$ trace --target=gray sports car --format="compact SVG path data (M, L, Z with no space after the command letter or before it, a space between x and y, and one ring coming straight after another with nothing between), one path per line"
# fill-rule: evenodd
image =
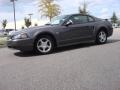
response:
M103 44L107 42L107 38L111 36L113 34L113 30L112 25L108 20L103 20L90 15L73 14L71 15L66 15L54 17L51 21L51 22L43 26L34 27L22 30L17 31L9 34L7 44L9 48L12 48L17 49L22 51L26 51L33 50L41 54L47 54L52 52L56 47L60 47L65 46L77 44L85 42L94 42L98 44Z

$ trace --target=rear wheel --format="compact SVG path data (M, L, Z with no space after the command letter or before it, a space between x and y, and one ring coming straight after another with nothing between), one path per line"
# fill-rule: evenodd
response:
M96 43L99 44L105 44L107 41L107 34L104 30L100 30L97 35L96 38Z
M54 43L53 39L49 36L42 36L40 37L36 40L35 45L34 47L36 52L42 54L48 54L52 52L54 48Z

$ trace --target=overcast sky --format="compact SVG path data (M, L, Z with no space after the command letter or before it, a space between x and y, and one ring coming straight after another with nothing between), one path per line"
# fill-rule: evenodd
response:
M111 17L112 13L115 11L117 14L119 18L120 16L120 0L86 0L86 1L88 4L88 9L89 13L100 18L107 18ZM17 0L16 5L16 16L17 22L18 22L24 19L25 15L26 16L28 15L26 14L33 13L32 19L35 20L39 20L39 21L41 20L40 13L38 11L38 1L40 0ZM83 0L58 0L58 3L61 7L61 11L62 11L61 13L62 15L65 14L78 13L78 8L83 2ZM13 11L12 2L11 4L10 0L0 0L0 23L3 19L7 19L9 23L12 23L13 21Z

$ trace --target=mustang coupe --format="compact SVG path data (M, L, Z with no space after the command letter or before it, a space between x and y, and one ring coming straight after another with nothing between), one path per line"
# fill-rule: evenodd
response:
M94 42L98 44L104 44L107 42L107 38L111 36L113 33L113 31L112 24L107 20L100 19L90 15L74 14L70 15L66 15L54 17L51 21L51 22L43 26L39 26L26 29L13 32L10 33L8 37L7 44L9 48L12 48L17 49L21 51L28 51L32 50L38 53L43 54L47 54L52 52L56 47L60 47L64 46L73 45L86 42Z

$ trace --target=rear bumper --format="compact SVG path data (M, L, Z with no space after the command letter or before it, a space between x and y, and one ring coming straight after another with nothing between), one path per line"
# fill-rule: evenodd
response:
M108 37L112 36L113 34L113 28L110 28L108 32Z
M29 51L33 50L33 40L31 39L27 39L25 40L8 40L7 43L8 48L17 49L18 50L25 51Z

